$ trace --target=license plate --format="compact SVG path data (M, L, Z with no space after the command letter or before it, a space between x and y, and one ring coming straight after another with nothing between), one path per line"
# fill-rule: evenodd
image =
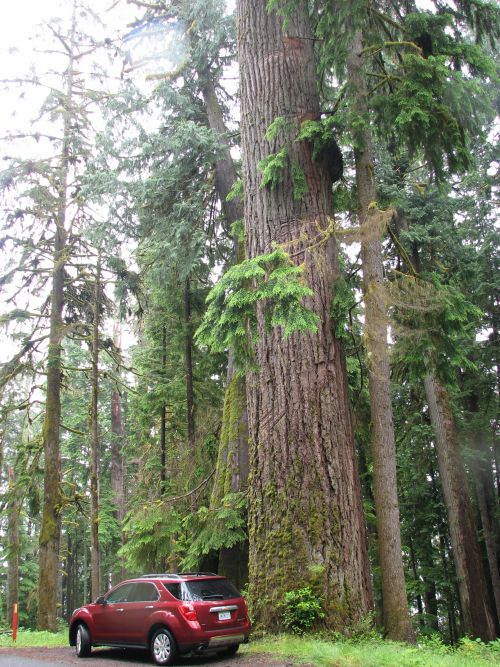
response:
M230 620L231 618L231 612L229 611L225 611L223 612L219 612L218 616L220 621L226 620Z

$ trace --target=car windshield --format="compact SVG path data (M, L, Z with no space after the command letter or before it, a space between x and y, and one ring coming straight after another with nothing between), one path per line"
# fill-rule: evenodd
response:
M217 579L215 580L194 580L178 583L162 582L165 588L175 597L183 601L218 600L231 599L241 597L240 593L232 583L224 579Z

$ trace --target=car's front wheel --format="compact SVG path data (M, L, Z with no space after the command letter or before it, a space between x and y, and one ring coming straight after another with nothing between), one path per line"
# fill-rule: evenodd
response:
M151 639L150 646L151 654L155 664L162 665L171 665L173 662L177 654L177 649L175 641L171 633L165 628L159 628L153 635Z
M88 657L91 653L91 646L90 635L88 629L83 624L79 624L76 631L75 644L75 649L76 655L80 658Z

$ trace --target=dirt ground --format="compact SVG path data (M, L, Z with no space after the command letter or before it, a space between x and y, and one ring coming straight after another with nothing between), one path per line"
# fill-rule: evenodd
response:
M5 667L26 665L26 667L45 667L49 665L89 667L116 667L126 665L153 665L148 653L149 652L131 649L93 649L91 657L87 659L76 658L73 648L0 648L0 666ZM211 657L182 657L175 663L179 667L294 667L295 663L288 660L278 659L262 654L239 654L231 658Z

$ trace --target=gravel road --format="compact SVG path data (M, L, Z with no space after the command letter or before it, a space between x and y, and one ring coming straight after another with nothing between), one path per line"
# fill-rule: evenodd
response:
M96 667L117 667L127 665L153 665L147 651L115 649L93 649L91 657L87 659L79 659L74 654L74 649L69 648L23 648L15 649L0 648L0 667L34 667L63 666ZM230 658L212 657L193 657L179 658L176 663L177 667L293 667L294 663L290 661L276 660L266 655L260 654L245 655L241 654Z

